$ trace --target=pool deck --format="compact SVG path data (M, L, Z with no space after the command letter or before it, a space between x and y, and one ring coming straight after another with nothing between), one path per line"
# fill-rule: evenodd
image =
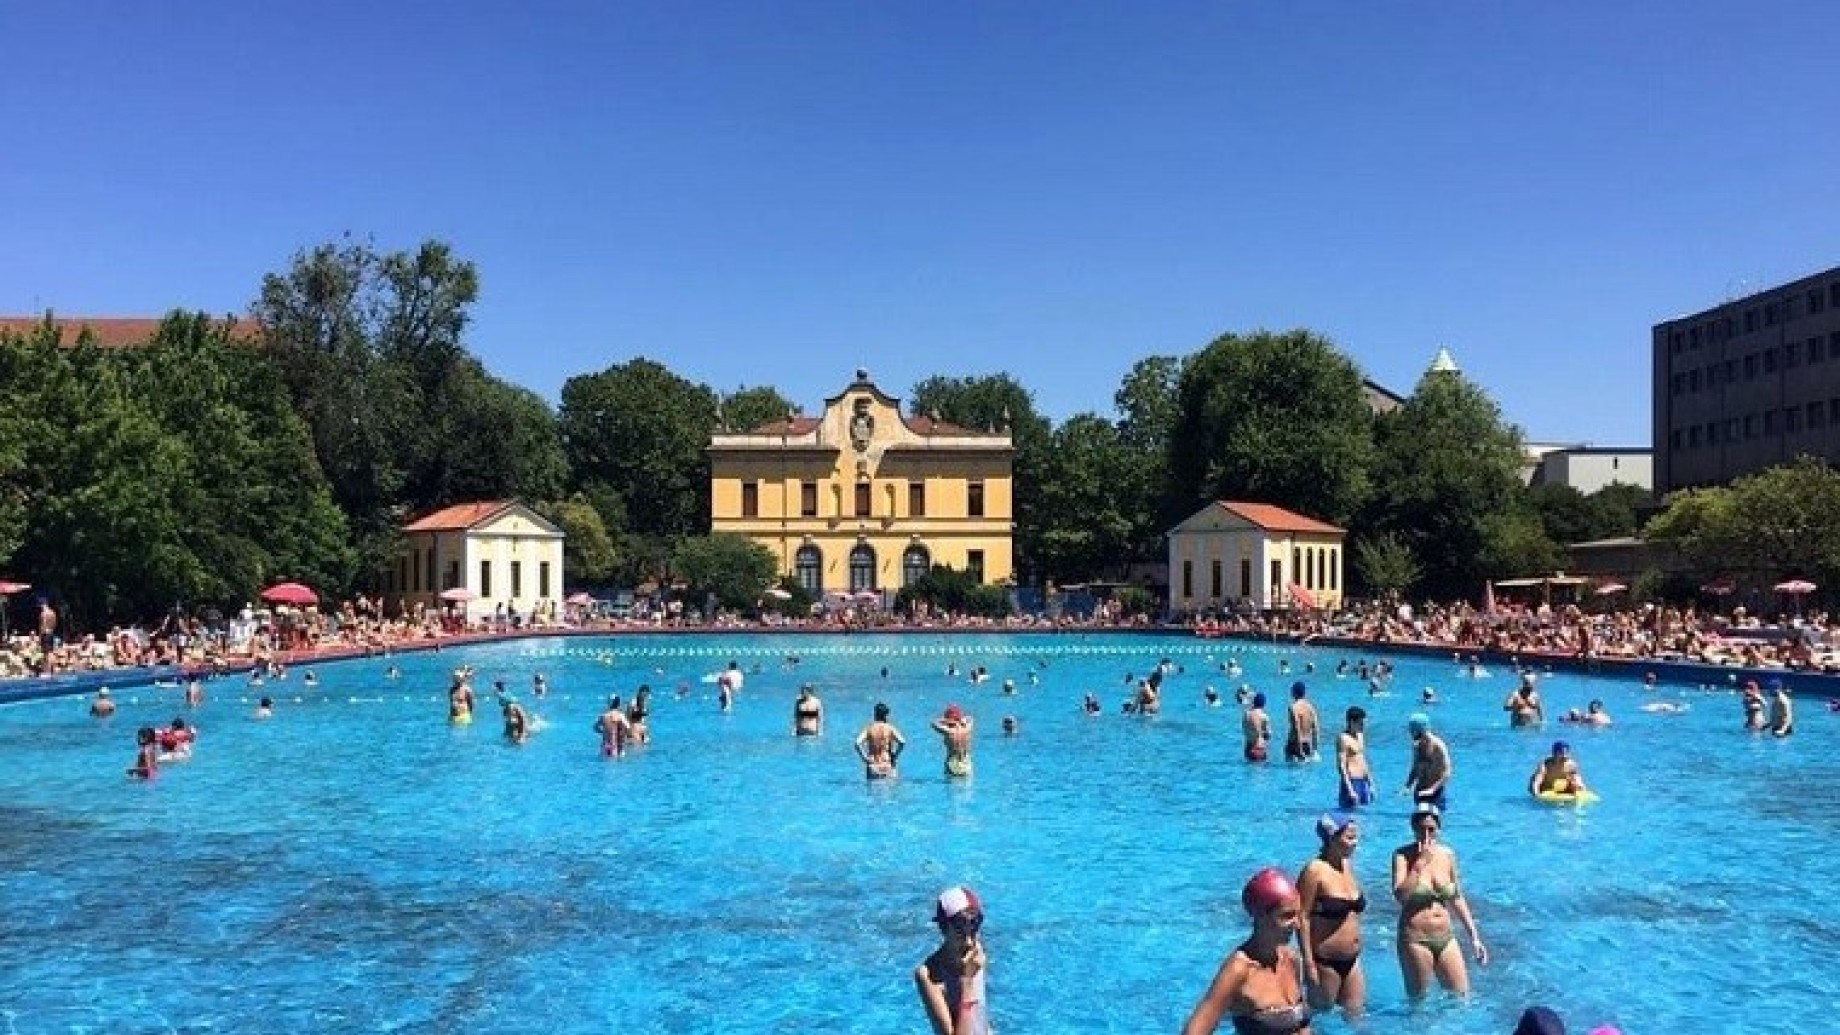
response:
M454 647L532 639L643 636L698 637L728 635L890 637L980 635L1022 636L1135 635L1187 636L1198 640L1330 647L1380 656L1400 654L1424 657L1473 656L1485 663L1529 665L1538 668L1638 680L1651 671L1659 682L1672 685L1736 687L1751 679L1762 685L1779 678L1792 692L1840 698L1840 674L1720 665L1692 661L1618 657L1582 658L1571 655L1509 652L1445 644L1386 642L1316 635L1225 632L1203 637L1187 626L1057 627L906 626L843 628L831 626L677 626L621 625L589 628L572 627L462 633L396 643L384 648L337 644L305 651L277 652L277 660L291 667L441 650ZM120 668L0 680L0 705L47 698L90 694L101 688L120 689L150 686L209 672L200 666ZM243 657L218 670L223 675L247 674L257 666L254 660Z

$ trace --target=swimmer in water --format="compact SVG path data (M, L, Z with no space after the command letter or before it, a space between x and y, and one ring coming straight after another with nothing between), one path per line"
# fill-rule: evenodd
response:
M622 707L622 698L614 694L609 700L607 707L595 722L593 728L601 737L600 753L603 758L618 758L623 756L631 729L630 721Z
M1587 788L1567 742L1557 741L1553 743L1550 756L1539 762L1529 779L1529 794L1537 796L1544 793L1576 795L1585 792Z
M971 743L974 721L955 704L949 704L939 719L932 723L933 730L941 736L946 755L944 765L946 776L956 778L972 776Z
M1243 754L1246 761L1257 763L1264 762L1268 757L1268 745L1271 735L1269 718L1265 710L1267 700L1263 693L1253 694L1250 706L1244 713L1242 719L1242 729L1244 740Z
M309 687L317 687L319 682L316 672L311 669L307 669L303 674L303 684Z
M969 887L957 886L945 890L936 901L934 921L942 936L941 945L914 969L913 978L923 1007L935 1035L990 1035L985 983L986 956L979 935L984 918L980 900Z
M1084 713L1090 716L1096 716L1100 714L1102 710L1102 704L1094 693L1089 692L1084 695L1083 708Z
M821 699L816 695L814 685L808 682L800 687L798 697L794 705L792 719L793 732L795 736L819 736L823 733L824 710Z
M1205 687L1203 696L1205 704L1209 707L1218 707L1223 703L1218 692L1211 684Z
M1305 999L1300 960L1292 944L1302 920L1299 892L1283 872L1271 867L1254 874L1242 889L1241 904L1254 925L1249 936L1221 963L1207 991L1193 1009L1181 1031L1188 1035L1216 1032L1222 1019L1229 1019L1233 1032L1260 1035L1311 1035L1311 1011Z
M158 735L154 727L140 727L136 734L137 748L136 762L126 771L129 777L144 780L152 780L156 777L158 769Z
M504 722L503 731L505 739L511 743L521 745L528 740L530 733L530 725L528 717L517 698L510 696L502 697L501 704Z
M89 715L98 718L104 718L114 715L117 709L115 702L110 697L110 691L106 686L98 690L89 708Z
M865 777L870 780L892 779L896 774L899 755L905 750L906 741L897 728L889 721L890 707L884 703L877 703L874 707L872 721L861 730L854 741L854 748L865 767Z
M1291 695L1293 699L1288 712L1288 731L1285 752L1287 761L1298 762L1314 760L1317 755L1320 720L1316 709L1312 703L1306 699L1306 686L1301 680L1292 684Z
M1002 729L1005 736L1016 736L1020 727L1016 715L1005 715L1002 720Z
M1428 686L1423 689L1421 693L1421 703L1426 704L1435 704L1438 700L1437 694L1434 688Z
M272 717L273 713L273 703L272 698L266 696L261 698L254 714L254 719L263 720Z
M541 672L533 673L532 684L532 691L534 696L540 699L547 695L548 687L546 676Z

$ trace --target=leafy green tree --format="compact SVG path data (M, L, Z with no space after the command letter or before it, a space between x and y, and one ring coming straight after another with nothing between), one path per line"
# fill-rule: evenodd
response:
M614 575L618 559L614 542L602 521L599 513L582 494L576 494L566 499L537 507L540 512L564 531L564 567L574 585L602 586Z
M1122 381L1113 399L1118 416L1117 431L1121 446L1130 454L1130 475L1116 483L1122 503L1129 510L1132 527L1125 550L1125 561L1146 561L1162 556L1165 531L1192 513L1194 507L1176 515L1169 512L1171 493L1168 465L1171 441L1180 416L1180 386L1185 364L1179 357L1153 356L1138 361Z
M743 387L722 398L720 406L720 428L739 433L752 431L770 423L785 421L788 416L797 412L798 407L773 387Z
M1527 490L1528 501L1538 515L1547 536L1556 543L1566 544L1635 535L1638 527L1638 508L1647 502L1649 493L1641 487L1616 483L1588 495L1564 484L1544 484L1532 486Z
M1482 573L1473 584L1466 581L1451 581L1445 591L1454 596L1469 596L1479 593L1484 580L1504 576L1533 576L1553 572L1563 567L1565 556L1564 548L1547 535L1537 514L1529 508L1511 507L1484 518L1478 569Z
M1224 335L1188 360L1180 379L1178 417L1170 435L1168 461L1171 498L1165 513L1186 517L1208 501L1227 498L1275 504L1332 523L1345 524L1367 497L1373 452L1372 418L1364 400L1360 370L1326 340L1302 329L1281 334L1261 331L1248 335Z
M1478 591L1485 580L1501 573L1490 566L1511 555L1520 563L1537 544L1529 537L1540 530L1536 519L1530 527L1517 515L1524 493L1519 474L1523 448L1518 430L1503 422L1498 407L1483 390L1457 371L1427 371L1410 398L1397 410L1377 419L1376 493L1365 513L1364 527L1400 536L1423 566L1423 590L1435 597L1464 597Z
M1145 498L1132 488L1139 474L1138 457L1121 442L1116 428L1108 420L1093 414L1079 414L1054 430L1042 473L1039 560L1044 578L1064 582L1087 580L1118 568L1129 556L1145 510Z
M599 372L570 378L562 389L561 422L567 455L576 486L615 494L626 519L625 529L641 535L675 538L706 533L710 522L708 442L716 421L717 397L708 387L687 381L656 362L641 358Z
M933 417L973 431L1009 431L1014 451L1012 478L1018 582L1035 582L1044 553L1048 518L1042 497L1052 432L1051 422L1037 413L1032 394L1007 373L975 377L934 376L916 384L911 393L911 413Z
M1422 577L1422 568L1411 547L1397 534L1388 532L1369 537L1356 538L1354 546L1355 569L1370 594L1379 597L1397 597L1410 592Z
M457 501L511 498L541 500L559 497L567 483L568 467L557 417L539 395L491 376L474 360L467 357L456 364L439 392L445 401L439 414L429 413L429 425L441 429L438 448L430 448L415 464L410 498L419 508Z
M742 535L730 533L716 533L711 535L686 538L677 545L673 561L676 572L698 594L713 593L722 607L732 610L747 610L756 606L765 590L775 583L777 562L768 549Z
M1802 456L1794 462L1739 479L1726 488L1692 490L1669 496L1666 509L1649 523L1646 532L1651 539L1674 544L1703 571L1744 573L1759 582L1772 582L1780 578L1802 577L1830 587L1840 575L1840 530L1831 517L1840 511L1840 474L1817 458Z
M971 573L943 565L935 565L929 572L900 590L895 600L895 610L911 614L916 603L923 602L935 612L990 617L1007 617L1012 611L1009 595L1002 587L981 584Z

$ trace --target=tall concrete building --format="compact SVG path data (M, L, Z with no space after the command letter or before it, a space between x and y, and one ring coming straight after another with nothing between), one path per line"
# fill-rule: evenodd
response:
M1661 323L1652 328L1654 489L1658 496L1680 488L1721 484L1807 454L1840 462L1840 266L1694 314Z

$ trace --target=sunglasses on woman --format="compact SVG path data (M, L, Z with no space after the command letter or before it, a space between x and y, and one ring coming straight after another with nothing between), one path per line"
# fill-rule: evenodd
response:
M947 919L946 926L949 931L968 937L976 935L981 928L984 919L981 913L966 911L955 915Z

